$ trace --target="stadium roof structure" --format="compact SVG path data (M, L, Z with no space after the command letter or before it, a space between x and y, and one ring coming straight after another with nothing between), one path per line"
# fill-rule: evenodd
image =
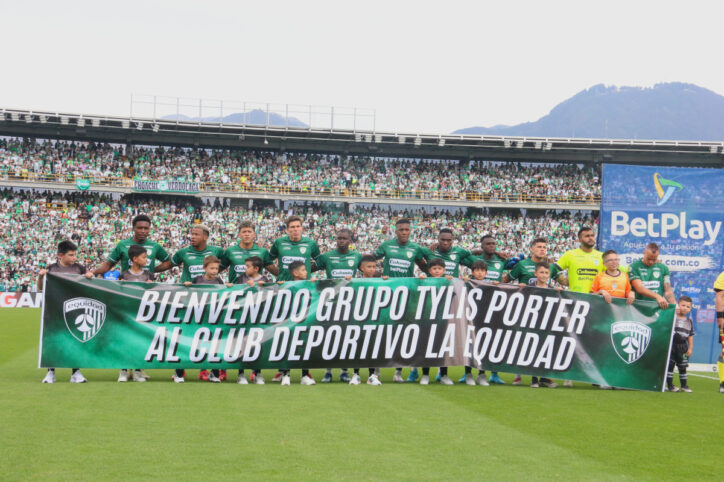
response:
M431 134L227 124L191 121L79 114L9 109L0 109L0 135L7 136L155 146L174 146L242 150L304 152L397 158L479 160L526 162L607 163L708 167L724 167L724 141L625 140L437 134Z

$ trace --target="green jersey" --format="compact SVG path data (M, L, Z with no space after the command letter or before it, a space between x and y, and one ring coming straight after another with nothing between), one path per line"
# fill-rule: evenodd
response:
M293 279L287 267L294 261L300 261L304 262L307 272L307 279L311 279L311 260L320 256L320 251L316 242L309 238L303 237L298 241L291 241L288 235L278 239L274 242L270 251L270 256L272 260L278 259L279 274L277 278L278 281L288 281Z
M339 253L336 249L323 254L318 257L315 262L317 267L325 270L327 279L343 279L348 276L354 277L359 267L362 257L358 251L349 251L344 254Z
M374 254L377 259L384 258L383 269L383 276L388 276L392 278L401 277L414 277L415 262L425 259L425 254L422 247L412 242L402 245L398 244L397 239L393 239L384 242L378 247Z
M640 259L630 265L628 275L633 286L633 280L640 280L645 288L647 288L660 296L664 295L665 284L670 282L670 272L668 267L661 263L655 263L650 267L646 266ZM636 292L635 296L637 300L650 299Z
M106 259L109 262L114 265L120 261L120 268L121 272L127 271L131 264L128 254L129 247L136 245L143 246L147 253L146 269L152 273L157 261L162 262L169 260L169 255L162 246L158 243L151 241L147 238L142 244L137 242L132 238L118 242Z
M205 257L212 255L218 257L222 262L220 268L226 268L223 248L220 247L207 245L205 249L201 250L196 250L191 245L175 252L171 260L173 266L179 266L183 265L181 283L192 280L196 277L204 274L203 263Z
M262 259L262 263L264 267L273 263L268 251L254 243L251 248L247 249L243 248L238 244L232 246L226 249L224 253L224 259L229 268L228 279L229 283L235 283L237 279L242 277L246 271L245 260L251 257L256 256Z
M486 258L485 255L481 256L471 256L469 259L471 268L474 262L479 260L485 262L487 266L487 272L484 281L493 282L501 282L507 261L495 254L490 258Z
M537 263L528 258L524 259L524 260L517 262L509 274L510 278L528 286L530 280L535 277L535 270ZM558 270L553 263L549 263L550 275L549 279L555 279L558 274Z
M445 275L457 278L459 275L459 271L460 265L470 267L474 259L471 252L459 247L453 246L449 251L445 252L440 251L439 249L431 250L427 248L422 248L424 253L425 258L428 262L435 258L441 258L445 263Z

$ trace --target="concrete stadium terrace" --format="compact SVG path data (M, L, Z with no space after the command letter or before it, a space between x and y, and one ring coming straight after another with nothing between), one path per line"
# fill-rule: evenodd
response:
M5 109L0 109L0 136L52 139L152 146L175 146L200 148L334 154L342 155L417 159L474 160L548 163L610 163L723 168L724 164L724 141L710 141L556 138L405 133L229 124L188 121Z

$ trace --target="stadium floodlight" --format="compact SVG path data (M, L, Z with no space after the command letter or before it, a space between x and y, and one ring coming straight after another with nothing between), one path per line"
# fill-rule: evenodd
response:
M30 123L32 123L32 115L28 114L26 114L25 117L25 122L29 124Z
M401 144L405 144L406 140L405 136L399 136L398 139L398 143Z
M144 125L143 122L137 122L136 125L136 129L140 131L142 130Z
M438 142L438 146L440 147L444 147L445 145L445 140L444 138L440 138Z
M11 120L14 121L19 121L20 119L20 115L17 113L13 112L12 114L11 112Z
M130 121L126 120L123 120L121 123L122 127L125 129L131 128L130 127Z
M382 135L376 133L374 137L375 143L381 143L382 141Z
M44 115L40 115L39 118L40 123L43 124L47 123L48 119L48 116Z
M154 123L152 127L152 131L155 133L157 133L159 130L159 125L156 123Z
M421 146L422 142L422 140L420 136L419 135L415 137L413 144L417 147Z
M81 128L85 126L85 119L81 117L77 119L77 125L80 129Z
M100 119L95 118L91 120L91 123L93 127L100 127Z
M60 119L61 124L64 125L69 125L69 118L66 116L61 116Z
M362 134L360 133L356 133L355 136L355 142L362 142Z

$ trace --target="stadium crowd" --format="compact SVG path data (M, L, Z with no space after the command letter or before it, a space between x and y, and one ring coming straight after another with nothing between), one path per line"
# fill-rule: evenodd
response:
M477 161L463 162L453 161L348 157L312 154L235 152L156 147L152 148L134 147L127 154L123 146L88 143L68 143L60 141L27 142L0 138L0 178L55 177L73 183L76 177L106 182L126 179L165 180L211 183L211 188L223 190L231 186L238 190L291 192L312 194L327 193L343 194L353 189L356 195L371 197L409 197L434 199L440 197L484 196L493 200L551 200L592 201L600 197L599 172L572 164L556 165L501 163Z
M259 245L268 247L285 232L284 218L291 213L303 216L306 235L318 241L322 252L334 248L334 231L340 227L349 227L354 234L353 248L363 253L370 253L383 241L393 236L394 220L400 216L412 217L414 225L412 240L427 247L435 240L440 227L450 227L456 234L459 246L468 249L480 247L481 232L497 235L499 250L510 254L527 253L529 243L534 237L544 236L548 239L550 255L556 257L575 245L577 229L583 225L595 225L596 219L580 212L553 212L532 216L438 211L427 212L421 208L395 212L381 207L359 208L349 214L335 212L316 206L295 206L285 211L269 208L222 207L219 203L196 206L149 198L138 200L125 197L115 200L108 196L86 193L25 192L6 190L0 193L0 230L11 235L0 237L0 291L35 290L37 270L56 260L55 246L59 240L70 239L79 246L78 262L91 267L101 262L119 240L130 237L131 220L137 213L145 213L151 216L153 224L151 238L163 244L168 253L172 253L188 244L188 228L195 222L204 222L211 230L210 244L227 247L237 242L238 226L244 219L255 222ZM161 273L161 281L176 281L178 272Z

